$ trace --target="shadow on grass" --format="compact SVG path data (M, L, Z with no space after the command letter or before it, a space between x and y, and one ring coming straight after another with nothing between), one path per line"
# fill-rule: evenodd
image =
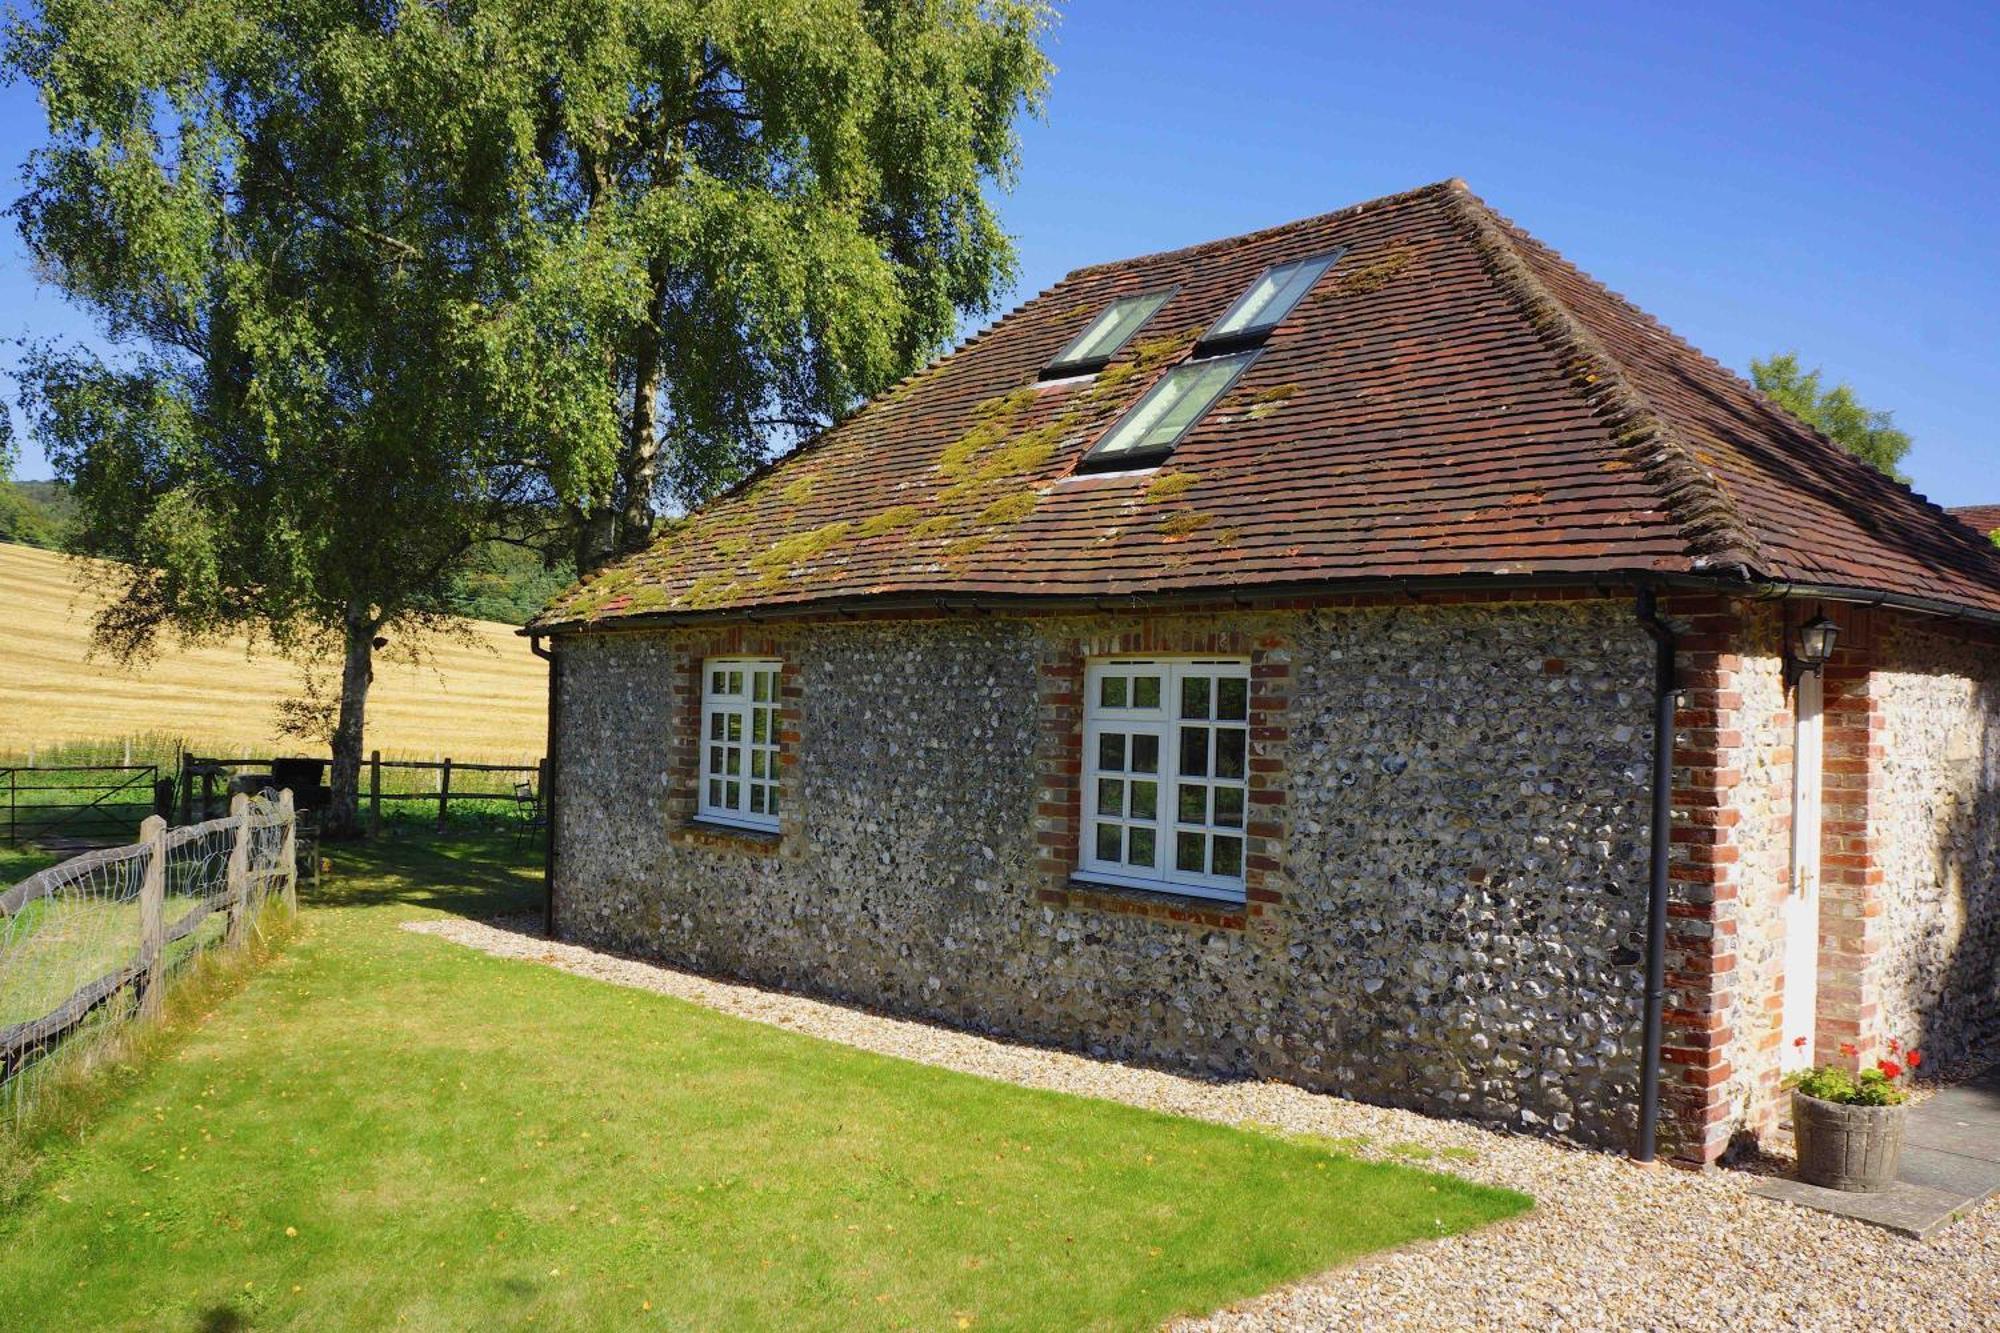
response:
M482 918L540 912L543 904L542 854L539 848L517 846L514 834L504 832L453 832L442 835L412 834L357 842L324 844L322 854L331 865L318 886L305 895L312 906L344 908L420 907L461 916Z

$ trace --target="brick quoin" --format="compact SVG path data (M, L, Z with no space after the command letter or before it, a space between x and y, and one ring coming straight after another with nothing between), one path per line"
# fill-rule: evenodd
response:
M1736 938L1741 890L1738 795L1747 758L1738 675L1749 625L1745 608L1721 597L1676 597L1667 612L1683 629L1678 639L1677 673L1682 690L1674 740L1665 1005L1662 1051L1662 1137L1677 1162L1702 1166L1716 1161L1728 1147L1731 1129L1725 1087L1732 1070L1726 1055L1738 998Z

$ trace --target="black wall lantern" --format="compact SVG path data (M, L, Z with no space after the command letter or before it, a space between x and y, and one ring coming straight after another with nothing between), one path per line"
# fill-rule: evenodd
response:
M1820 611L1815 617L1798 628L1792 651L1793 677L1807 673L1818 675L1834 653L1840 628Z

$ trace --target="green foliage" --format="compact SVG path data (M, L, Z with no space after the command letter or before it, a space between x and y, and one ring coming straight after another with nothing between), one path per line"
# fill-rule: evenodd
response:
M393 625L405 643L481 590L487 544L560 512L582 568L647 543L658 495L688 506L922 364L968 312L987 311L1012 274L1013 251L983 191L1014 180L1017 115L1038 106L1051 68L1037 43L1051 15L1038 0L718 0L712 3L484 0L448 6L261 5L245 0L50 0L7 27L4 71L38 86L50 125L13 214L39 267L129 351L115 363L48 345L26 357L22 406L81 509L75 544L131 571L98 636L118 656L144 656L164 629L195 640L240 630L300 653L344 642L336 815L349 809L372 639Z
M59 549L63 543L64 526L57 513L24 483L11 482L0 477L0 541L9 542L50 549Z
M281 956L173 1027L173 1041L108 1074L106 1111L0 1160L25 1180L0 1213L0 1324L9 1327L626 1327L655 1321L692 1328L1152 1328L1394 1245L1457 1233L1524 1210L1524 1197L1388 1163L1361 1162L1233 1127L969 1076L726 1016L689 1002L485 954L398 927L414 919L529 911L538 899L538 856L491 840L393 840L345 850Z
M1820 368L1804 372L1794 351L1751 362L1752 376L1757 388L1788 412L1889 477L1908 480L1896 467L1912 446L1910 436L1893 425L1892 413L1870 410L1859 402L1852 387L1845 382L1824 390Z
M1897 1085L1880 1068L1869 1068L1856 1072L1830 1065L1810 1070L1789 1079L1787 1085L1820 1100L1843 1104L1877 1106L1900 1104L1907 1100L1908 1092Z
M515 625L525 624L576 579L574 566L566 560L551 560L515 542L495 540L474 549L461 568L454 571L439 606L455 615Z

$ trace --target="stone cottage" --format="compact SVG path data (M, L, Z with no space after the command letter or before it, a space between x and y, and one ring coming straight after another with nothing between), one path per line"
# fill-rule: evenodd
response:
M820 437L564 595L530 628L552 651L553 926L563 937L1111 1057L1300 1085L1652 1154L1703 1163L1776 1122L1782 1072L1851 1042L1870 1055L1897 1037L1951 1057L2000 1030L2000 553L1966 526L1783 415L1742 381L1450 182L1229 240L1078 270Z

